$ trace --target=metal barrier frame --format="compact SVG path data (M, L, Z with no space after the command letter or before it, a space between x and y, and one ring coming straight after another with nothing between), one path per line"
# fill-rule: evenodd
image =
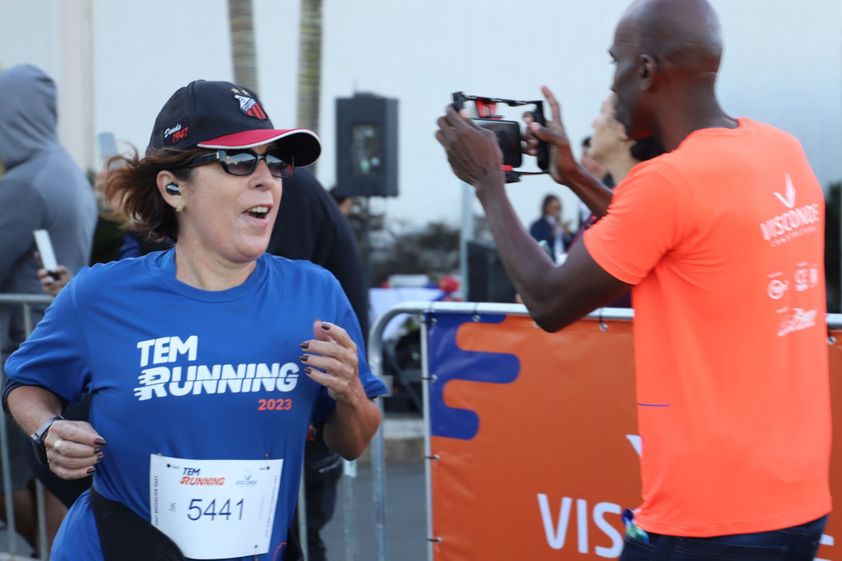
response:
M481 314L501 314L517 316L530 316L525 306L516 304L455 302L404 302L391 308L376 320L370 331L368 353L369 365L376 376L383 377L383 334L386 327L398 315L424 316L431 313L442 314L471 314L477 322ZM376 547L376 561L388 561L386 515L385 440L382 422L371 443L372 480L372 497L375 507L374 535ZM432 534L432 519L431 462L438 459L431 455L429 417L429 383L434 381L429 372L427 340L428 328L426 321L421 321L421 337L424 437L426 513L428 561L433 561L433 545L441 540ZM598 321L607 320L634 320L633 309L619 308L600 308L585 316ZM842 314L826 314L828 329L842 329ZM357 559L358 553L354 542L350 559ZM608 328L605 324L600 324L602 329Z
M524 305L510 304L458 302L405 302L392 307L375 322L370 331L368 353L368 363L375 376L384 377L382 356L384 330L390 321L400 315L424 316L431 313L444 314L471 314L477 322L481 314L502 314L518 316L529 316ZM372 481L372 499L374 504L375 561L387 561L386 485L385 441L382 422L371 443ZM432 380L429 371L427 342L428 328L426 321L421 321L421 338L424 435L426 519L428 542L428 560L433 561L433 544L439 539L432 535L432 499L430 463L437 458L431 457L429 421L429 384ZM0 466L3 476L3 491L7 516L6 530L9 534L9 550L6 555L0 551L0 559L16 559L22 561L32 559L16 555L14 512L12 501L10 460L7 446L0 446ZM47 295L19 294L0 294L0 305L22 305L25 334L29 335L33 329L32 307L36 305L49 305L53 298ZM353 525L356 518L356 503L353 491L353 481L348 481L345 498L345 536L354 538L346 546L346 560L355 561L359 558L358 543ZM36 492L38 520L38 540L42 561L49 558L44 505L43 486L37 481ZM600 308L588 315L591 320L632 320L634 315L632 309ZM842 314L827 314L828 329L842 329ZM8 432L4 415L0 415L0 442L6 443ZM0 384L6 378L0 362ZM382 399L378 404L383 417ZM306 525L302 535L306 537Z
M17 548L16 542L17 536L13 503L10 459L8 445L0 446L0 464L3 476L3 496L7 515L6 528L9 544L8 556L12 559L25 560L31 558L16 556ZM6 293L0 295L0 305L21 305L23 314L24 332L27 338L34 328L32 318L32 307L38 305L49 305L54 299L50 296L46 295ZM47 535L44 496L44 489L41 483L36 478L36 508L38 523L38 542L40 553L38 559L49 560L49 549ZM5 414L0 414L0 442L8 443L9 428L6 423ZM5 380L4 362L0 360L0 387ZM0 553L0 559L4 554Z

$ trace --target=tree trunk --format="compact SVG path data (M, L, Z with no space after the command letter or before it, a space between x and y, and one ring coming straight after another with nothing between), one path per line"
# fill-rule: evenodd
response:
M301 9L299 39L299 59L297 113L297 126L313 130L318 132L319 123L321 68L322 28L322 0L301 0ZM310 168L315 173L315 164Z
M257 58L255 46L255 41L252 0L228 0L229 23L231 39L233 69L234 73L234 82L258 94Z

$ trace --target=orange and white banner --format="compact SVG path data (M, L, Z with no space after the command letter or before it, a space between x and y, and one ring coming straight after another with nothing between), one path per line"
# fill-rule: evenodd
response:
M435 561L541 560L552 561L617 558L623 545L622 509L637 507L640 501L639 442L636 424L631 322L583 320L556 334L544 333L527 316L483 315L441 313L429 322L430 421L432 464L432 514ZM833 561L842 561L842 517L830 517L818 558ZM830 347L831 383L835 411L842 411L842 332ZM842 413L835 415L834 448L831 489L837 500L842 500Z

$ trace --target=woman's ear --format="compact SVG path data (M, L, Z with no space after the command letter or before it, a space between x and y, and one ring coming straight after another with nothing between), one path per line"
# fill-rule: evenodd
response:
M156 178L156 185L163 200L169 205L174 208L176 212L181 212L184 208L185 203L182 194L182 181L177 178L169 171L165 170L159 172Z

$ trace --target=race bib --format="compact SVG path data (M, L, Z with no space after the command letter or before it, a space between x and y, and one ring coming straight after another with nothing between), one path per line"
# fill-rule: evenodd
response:
M284 460L193 460L150 455L150 503L151 523L176 543L186 557L196 559L214 559L265 554L269 549Z

